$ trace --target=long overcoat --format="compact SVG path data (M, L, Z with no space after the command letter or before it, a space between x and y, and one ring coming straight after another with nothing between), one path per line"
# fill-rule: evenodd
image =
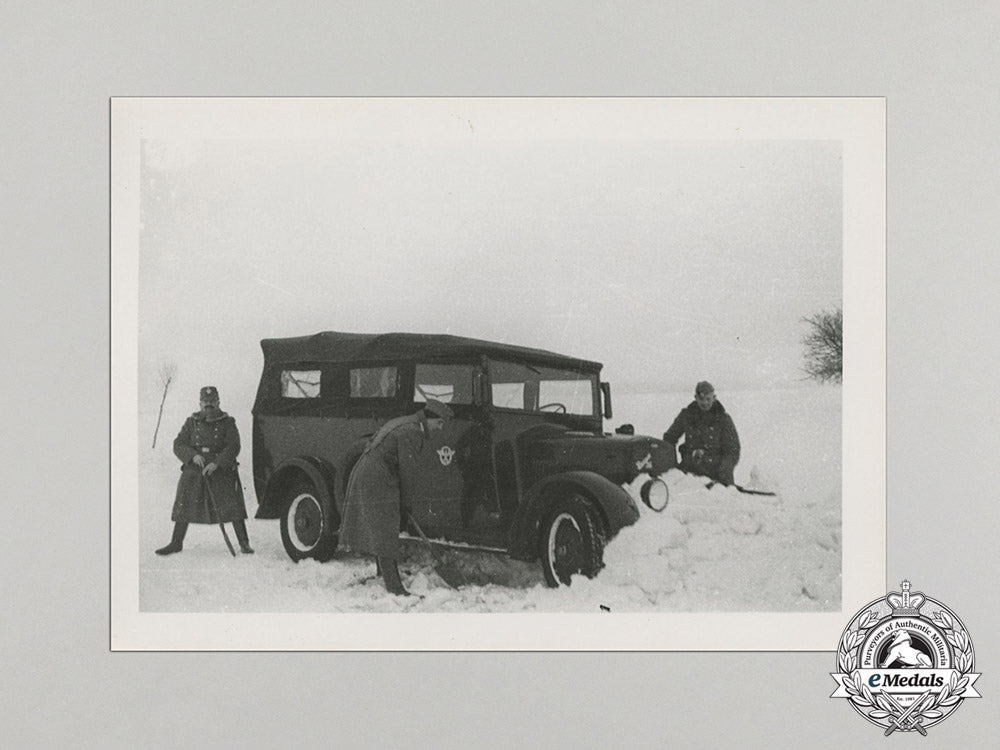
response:
M684 436L684 443L680 446L681 462L679 468L687 472L707 477L725 485L732 485L734 481L733 473L740 456L740 443L733 420L719 401L715 401L712 407L706 411L701 409L695 400L681 411L663 437L664 441L677 445L680 438Z
M415 459L424 449L428 434L426 421L420 412L390 420L383 425L369 441L349 476L339 540L342 547L358 552L398 559L400 550L399 537L402 516L401 505L407 501L407 481L401 479L401 468L412 466Z
M182 464L171 519L176 522L203 523L224 523L247 518L243 489L239 479L237 457L240 450L240 439L235 419L220 410L211 415L200 411L188 417L173 443L174 453ZM202 455L206 463L215 462L218 468L209 476L202 476L202 468L192 461L195 455ZM211 487L211 498L206 490L206 483ZM214 513L210 500L214 501Z

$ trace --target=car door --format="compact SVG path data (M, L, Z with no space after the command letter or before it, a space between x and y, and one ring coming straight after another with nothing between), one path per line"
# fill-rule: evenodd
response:
M600 418L597 412L598 383L596 374L572 368L497 359L488 362L489 399L491 420L490 446L502 521L508 527L512 522L524 492L552 469L545 462L531 457L530 446L540 440L569 430L600 431Z
M490 429L488 450L492 464L501 522L505 529L512 523L526 478L522 476L523 468L517 449L516 438L543 421L534 409L538 397L537 378L539 369L523 363L491 360L488 365L488 374L491 430Z
M446 422L443 430L431 434L425 447L409 470L412 490L409 496L410 512L428 536L472 544L495 544L502 538L496 530L497 519L487 441L486 415L479 393L483 368L477 363L417 362L413 374L413 409L417 410L430 399L442 401L452 409L454 417Z

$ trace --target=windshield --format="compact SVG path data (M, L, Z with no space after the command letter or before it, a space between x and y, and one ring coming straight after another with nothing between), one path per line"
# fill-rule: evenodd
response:
M489 368L492 402L495 408L532 412L546 412L593 416L597 414L597 376L572 370L497 361L492 361Z

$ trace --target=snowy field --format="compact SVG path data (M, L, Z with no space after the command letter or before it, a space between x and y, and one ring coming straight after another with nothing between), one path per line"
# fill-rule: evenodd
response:
M622 531L605 549L605 567L594 580L576 576L571 587L546 588L539 564L514 561L493 553L471 552L454 556L469 583L457 590L447 587L434 571L432 556L418 543L406 542L400 569L412 597L387 595L369 559L341 553L323 565L311 560L295 564L285 555L277 521L253 521L256 503L251 481L250 416L224 400L223 407L236 417L244 442L241 464L254 555L230 557L217 526L190 526L183 552L163 559L153 553L171 537L170 513L179 467L170 445L184 417L197 405L176 405L165 412L155 451L148 446L156 421L156 411L139 414L139 609L148 612L597 612L786 612L839 611L841 599L841 387L805 385L795 388L739 392L719 391L719 399L734 418L743 448L735 479L742 486L775 491L778 497L750 496L731 488L705 488L703 480L672 471L665 477L670 489L670 504L660 515L638 504L643 514L637 524ZM615 417L606 430L629 421L638 433L660 436L691 396L685 392L615 396Z

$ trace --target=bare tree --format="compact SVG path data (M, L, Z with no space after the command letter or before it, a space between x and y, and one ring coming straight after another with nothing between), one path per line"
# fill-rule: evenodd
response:
M152 448L155 449L156 441L161 420L165 401L169 387L176 374L177 368L176 364L172 362L168 362L163 364L160 369L160 381L163 389L160 407L152 444Z
M804 371L808 377L821 382L842 382L843 358L842 325L842 308L837 308L831 311L822 311L802 319L810 327L802 342L806 349Z

